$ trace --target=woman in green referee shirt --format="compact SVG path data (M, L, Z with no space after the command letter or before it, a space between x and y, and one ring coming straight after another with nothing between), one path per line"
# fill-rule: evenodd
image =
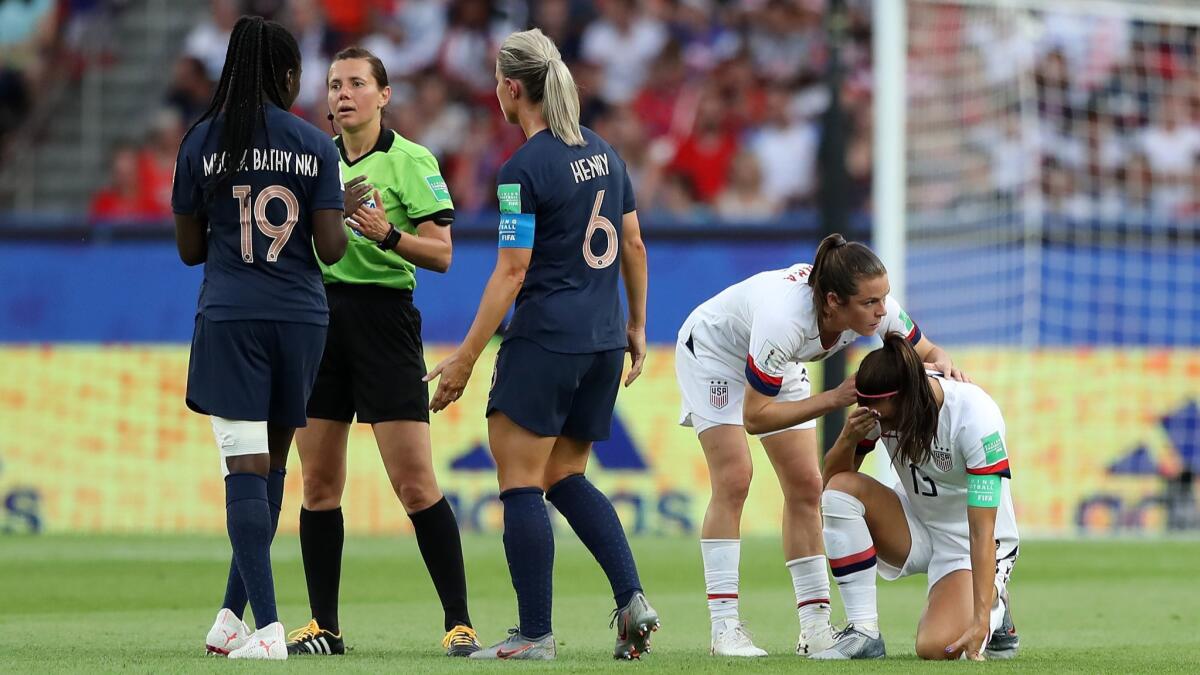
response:
M300 520L301 547L313 620L289 637L289 654L344 654L337 609L344 528L340 504L346 481L347 440L352 420L371 424L389 479L414 527L416 539L445 611L445 647L449 656L466 656L480 648L467 612L466 586L461 544L455 515L437 484L432 459L420 316L412 301L416 266L444 273L451 264L453 205L435 158L427 149L382 126L382 110L390 98L387 74L380 60L363 48L349 48L337 53L329 71L327 97L331 120L336 120L343 133L334 139L340 151L342 178L355 176L346 183L345 212L352 235L345 256L337 264L322 267L330 309L330 323L323 357L308 405L308 426L297 433L296 440L302 464L304 494Z

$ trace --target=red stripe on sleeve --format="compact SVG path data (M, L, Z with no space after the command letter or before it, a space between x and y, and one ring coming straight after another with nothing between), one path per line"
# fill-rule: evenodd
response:
M990 475L1004 472L1009 470L1009 463L1007 458L989 466L974 468L968 468L967 473L975 475Z
M781 387L782 383L782 376L775 377L767 374L760 370L754 362L752 357L748 354L747 359L747 364L753 374L757 377L764 383L774 387Z

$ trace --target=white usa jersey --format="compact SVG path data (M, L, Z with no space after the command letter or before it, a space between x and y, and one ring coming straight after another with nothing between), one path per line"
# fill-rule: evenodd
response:
M897 438L885 434L881 439L906 492L914 515L928 528L969 542L969 528L967 518L967 475L997 475L1009 480L1001 480L1001 497L996 516L995 533L999 554L1015 550L1018 543L1018 534L1010 492L1011 473L1005 440L1005 425L998 406L978 385L951 380L929 373L940 380L944 394L930 460L922 464L912 464L896 455Z
M785 269L762 272L728 288L702 304L690 314L679 332L679 342L693 340L697 356L700 352L719 361L733 373L744 373L746 381L762 394L774 397L780 392L785 368L790 364L820 361L850 345L859 335L852 330L843 331L828 347L822 344L811 287L807 282L812 266L808 264L797 264ZM881 336L893 331L903 334L915 345L921 338L920 329L909 318L896 301L889 296L885 301L886 314L875 332Z

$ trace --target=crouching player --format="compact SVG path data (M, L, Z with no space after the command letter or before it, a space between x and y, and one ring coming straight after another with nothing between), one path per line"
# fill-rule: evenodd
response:
M978 386L932 375L902 335L888 333L883 346L864 357L855 381L860 407L853 412L826 458L822 502L825 544L832 571L847 610L848 626L837 634L834 646L813 656L819 659L883 658L886 649L878 627L875 570L888 581L921 572L928 576L928 602L917 629L916 652L922 659L982 658L1010 658L1017 653L1018 639L1011 617L1006 586L1018 553L1018 536L1009 489L1010 469L1004 440L1005 425L996 403ZM878 439L882 441L903 484L891 489L857 470Z

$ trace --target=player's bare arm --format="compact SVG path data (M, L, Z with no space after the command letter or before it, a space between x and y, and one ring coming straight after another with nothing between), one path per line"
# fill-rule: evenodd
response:
M779 401L772 397L761 393L750 384L746 385L743 410L743 425L749 434L760 434L787 428L800 423L820 417L835 410L847 407L856 401L854 390L854 379L853 374L834 390L823 392L799 401Z
M207 256L207 221L194 214L178 214L174 215L175 225L175 233L177 249L182 262L189 267L205 263Z
M515 300L523 284L532 254L532 248L501 248L498 252L497 264L486 286L475 318L462 344L448 357L436 366L425 378L426 383L438 379L438 387L430 402L430 410L437 413L461 397L477 359L489 340L496 332L508 310Z
M313 211L313 237L314 245L317 255L324 264L331 265L339 261L345 253L348 241L343 224L343 211L336 209L321 209Z
M964 649L968 660L984 660L981 650L990 630L990 610L994 602L996 566L996 545L995 535L996 507L984 507L968 506L967 513L971 557L973 606L971 624L958 640L946 647L946 653L951 655ZM982 478L994 478L998 487L1000 479L997 475Z
M625 214L622 219L621 258L621 275L625 285L629 311L627 326L628 351L630 355L631 367L623 385L627 387L641 374L646 354L646 304L648 280L647 253L641 236L639 220L636 211Z

